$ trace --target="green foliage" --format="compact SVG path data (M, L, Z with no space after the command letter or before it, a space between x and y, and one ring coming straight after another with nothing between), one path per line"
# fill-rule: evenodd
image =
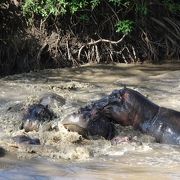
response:
M75 13L79 10L85 8L88 3L87 1L79 0L71 0L66 2L68 3L67 7L71 10L70 11L73 15Z
M91 2L91 8L93 9L99 5L101 1L102 0L91 0L90 4Z
M34 14L39 15L40 15L45 18L46 18L50 15L59 16L57 15L62 15L68 12L69 12L72 14L74 14L79 11L84 9L85 8L89 8L93 9L99 5L104 0L89 0L91 1L85 0L24 0L23 6L23 11L24 15L28 17L32 17ZM112 3L115 5L120 6L122 5L127 7L130 3L132 1L124 0L108 0L106 1Z
M122 5L128 7L130 5L131 1L125 0L110 0L108 1L113 3L113 4L118 6Z
M131 18L135 22L135 18L141 19L148 15L150 11L148 8L152 5L151 4L148 0L138 1L132 0L134 1L126 0L93 0L24 0L22 6L23 10L23 14L27 17L28 20L30 20L37 16L41 18L45 21L50 15L55 16L62 16L66 14L70 15L71 16L75 15L75 17L78 13L78 19L82 22L84 23L89 22L90 18L88 13L86 12L92 12L92 9L102 5L103 7L103 3L105 4L109 3L109 7L108 8L112 10L112 11L119 19L123 18L124 19L128 18L127 19ZM116 32L129 33L132 31L134 25L133 21L127 20L123 20L118 22L115 26L116 28ZM159 4L163 7L166 7L170 12L174 12L175 13L180 12L180 3L176 3L175 4L173 0L159 0L157 4ZM97 17L98 15L103 16L104 12L101 15L97 13ZM129 13L130 17L128 15Z
M178 3L174 3L174 1L172 0L163 0L163 2L165 5L169 10L170 11L174 13L176 13L180 12L180 2Z
M42 19L46 20L50 15L56 16L61 15L61 16L69 12L72 16L73 15L79 11L85 10L85 8L88 9L93 9L99 5L104 0L89 0L91 1L85 0L25 0L22 7L24 15L29 19L27 20L32 20L34 16L38 15L42 17ZM121 32L125 34L127 34L131 32L134 24L133 21L127 20L122 20L124 21L119 21L116 25L116 30L117 32ZM127 0L107 0L107 2L111 3L117 6L122 6L127 8L127 7L134 2ZM91 19L85 13L81 13L78 19L82 22L87 22ZM146 14L147 10L145 6L139 4L137 11L140 11Z
M100 4L101 0L93 0L89 1L85 0L25 0L22 7L23 7L23 12L26 17L32 17L35 13L36 15L40 15L45 18L46 18L50 15L56 16L65 14L65 13L69 12L73 15L74 14L78 11L81 10L86 7L90 6L92 9L99 5L99 2Z
M141 15L146 16L148 14L148 10L146 0L145 2L140 4L141 3L137 3L136 6L135 10L136 12L137 13Z
M66 6L69 4L65 1L67 0L40 0L42 1L36 0L25 0L24 4L23 5L23 13L28 17L32 17L34 14L41 15L41 16L46 18L47 17L51 14L56 16L61 14L65 14L66 12Z
M118 21L116 25L116 32L120 32L124 34L128 34L129 33L133 30L134 24L134 22L130 20L121 20L123 21Z
M79 18L81 22L89 22L89 16L85 14L84 14L79 17Z

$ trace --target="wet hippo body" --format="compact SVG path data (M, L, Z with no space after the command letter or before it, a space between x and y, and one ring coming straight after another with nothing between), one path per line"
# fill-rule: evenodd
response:
M77 132L82 135L86 138L92 138L101 136L108 140L112 139L115 135L115 128L113 123L106 117L102 115L97 116L90 119L89 120L89 116L79 116L79 114L73 113L73 114L66 117L62 122L65 127L71 131L73 131Z
M114 122L118 123L124 126L128 126L130 125L137 129L141 130L144 133L151 135L156 138L156 141L161 143L176 144L180 144L180 112L165 108L160 107L149 100L144 96L138 92L132 89L124 88L125 89L117 90L113 91L110 95L100 100L94 102L89 106L82 108L78 112L73 115L76 120L76 125L84 124L83 128L88 130L88 124L91 123L92 125L94 117L96 119L102 115L104 120L100 118L98 122L96 120L96 125L94 125L94 132L99 132L98 128L104 128L97 124L100 124L106 120L107 123ZM73 124L72 117L71 121L68 117L62 122L65 124L68 122L69 124ZM105 129L102 131L108 131L111 129Z
M38 131L39 127L40 124L47 121L50 121L54 115L53 112L50 111L47 106L44 106L40 104L34 104L30 106L29 106L27 110L24 114L21 127L19 128L21 129L25 129L26 132L34 130Z
M180 112L179 112L169 109L161 107L160 106L158 114L151 120L149 122L147 121L141 123L139 129L143 131L145 133L147 133L155 137L157 142L169 144L179 144L180 146Z
M157 142L171 144L180 144L180 112L166 108L160 107L157 105L148 100L145 96L142 95L138 92L131 89L126 88L121 90L112 92L110 96L114 94L118 94L118 98L117 103L113 104L109 103L103 110L103 113L107 115L104 116L110 117L120 124L126 126L126 125L130 125L137 129L141 130L144 133L146 133L155 137Z
M64 118L62 122L65 127L71 131L75 131L84 136L85 137L101 136L107 139L112 139L115 135L115 128L113 122L112 124L112 119L107 117L108 116L104 116L101 112L105 106L107 106L109 102L113 102L114 98L111 97L111 101L109 96L106 96L100 100L94 101L84 107L80 108L77 113L73 113Z
M62 97L56 94L52 93L49 93L42 96L37 104L30 105L27 109L23 115L22 124L20 128L21 129L25 129L26 132L34 130L38 131L39 127L39 125L45 122L51 121L56 116L52 110L52 108L61 106L65 104L65 99Z
M99 119L97 116L97 118L90 121L89 122L87 126L87 130L88 134L86 135L93 137L101 136L108 140L111 140L115 135L115 128L113 123L106 117L101 116Z
M66 100L61 96L54 93L48 93L44 94L41 98L40 97L39 104L42 104L44 106L48 106L49 108L63 106L66 102Z
M23 135L17 135L19 136L15 136L11 138L17 143L20 144L24 144L24 145L28 144L33 145L40 145L40 140L37 138L30 138L29 136Z

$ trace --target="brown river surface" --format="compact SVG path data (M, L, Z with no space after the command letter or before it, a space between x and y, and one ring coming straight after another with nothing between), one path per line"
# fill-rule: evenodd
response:
M0 179L38 179L42 180L47 179L111 179L115 180L124 179L171 179L173 180L180 179L180 146L175 146L155 143L153 138L134 130L130 127L124 127L116 126L120 135L132 135L138 141L113 145L112 146L111 142L103 139L91 140L84 139L75 132L69 132L60 124L63 117L91 101L96 100L111 92L112 90L121 88L125 85L140 92L151 100L159 105L180 111L180 64L175 64L153 65L148 64L140 65L119 65L88 65L77 68L69 69L44 70L40 71L9 76L0 79L0 148L0 175ZM53 109L58 117L51 122L43 125L38 132L31 132L27 133L19 129L22 117L22 113L27 106L38 101L41 96L47 93L55 93L65 98L67 102L62 106L55 106ZM27 134L31 137L35 137L40 139L42 145L25 145L14 142L11 137L22 134ZM58 126L59 130L48 130L49 126Z

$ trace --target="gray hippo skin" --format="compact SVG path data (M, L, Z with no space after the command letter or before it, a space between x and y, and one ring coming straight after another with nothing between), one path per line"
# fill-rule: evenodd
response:
M98 124L105 123L110 124L114 123L118 123L124 126L133 126L134 128L139 130L154 137L155 137L156 141L160 143L175 144L180 144L180 112L170 109L158 106L149 100L144 96L138 92L134 90L127 88L122 89L113 91L110 95L103 98L97 101L93 102L89 105L82 108L76 113L74 113L63 120L63 124L68 128L71 124L81 127L88 132L89 124L93 124L93 120L96 119L96 125L94 125L94 132L100 132L96 129L103 128ZM106 128L100 131L105 131L103 134L109 134L106 131L114 131L114 128ZM113 137L111 135L109 139ZM98 118L100 120L97 122ZM116 133L111 133L114 135Z
M125 88L123 89L114 91L110 96L114 94L118 95L118 99L117 103L110 103L103 109L103 113L107 115L104 115L111 118L120 124L126 126L126 125L130 125L137 129L141 130L144 133L146 133L156 138L156 141L160 143L175 144L180 144L180 112L170 109L162 107L159 106L150 101L144 96L138 92L131 89Z
M53 112L50 111L47 106L44 106L40 104L32 104L34 105L30 105L27 110L24 114L21 127L19 128L21 129L25 129L26 132L33 131L33 130L38 131L40 124L44 123L42 122L47 122L51 120L52 120L53 116L54 116Z
M19 144L22 144L27 145L25 144L34 145L40 145L40 140L37 138L32 138L26 135L18 135L11 138L15 141L15 142Z
M49 93L42 96L37 104L33 104L28 107L23 115L22 123L20 127L20 129L25 129L26 132L36 130L34 131L38 131L40 124L50 121L54 118L56 117L56 116L52 110L51 111L52 108L61 106L65 104L65 99L62 97L56 94L52 93Z
M64 118L62 122L65 127L71 131L75 131L87 138L89 138L95 136L101 136L108 140L112 139L115 135L115 129L114 124L113 124L111 119L107 117L103 116L103 115L101 112L106 105L108 105L109 101L109 96L107 96L97 101L92 102L88 105L84 107L79 109L78 112L74 113L71 114Z

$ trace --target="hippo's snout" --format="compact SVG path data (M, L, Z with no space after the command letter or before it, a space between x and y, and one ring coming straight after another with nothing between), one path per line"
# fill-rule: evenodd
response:
M20 129L24 129L26 132L33 131L33 130L38 131L40 124L39 120L31 120L27 119L26 121L22 122Z
M89 121L81 114L74 114L76 113L69 115L62 120L62 123L68 130L77 132L82 135L85 135L87 130L88 123Z
M93 118L89 118L83 114L74 113L74 114L68 116L64 119L63 119L62 123L68 130L77 132L87 138L100 136L105 138L106 139L111 139L114 137L115 133L115 129L114 125L110 122L110 120L103 116L98 116Z

